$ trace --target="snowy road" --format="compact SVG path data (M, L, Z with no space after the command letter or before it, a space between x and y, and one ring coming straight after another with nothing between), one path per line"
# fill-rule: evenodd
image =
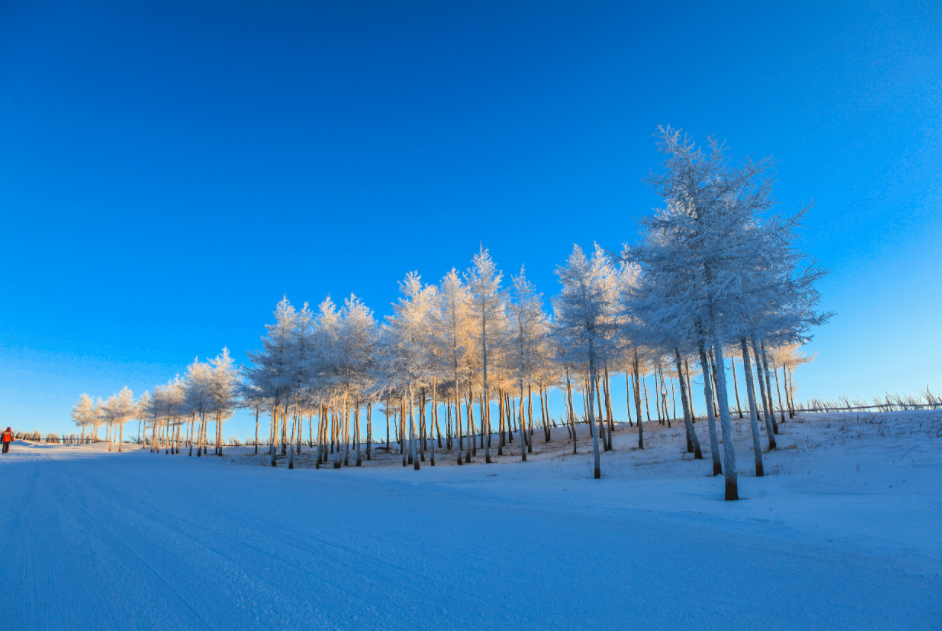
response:
M634 505L624 486L610 485L602 496L598 481L563 479L531 485L522 497L504 465L470 468L302 470L232 465L218 459L143 453L104 454L73 447L18 446L0 461L4 501L0 518L2 629L114 629L436 629L942 629L942 582L937 572L914 571L888 557L776 536L776 530L759 519L728 528L714 515L699 522Z

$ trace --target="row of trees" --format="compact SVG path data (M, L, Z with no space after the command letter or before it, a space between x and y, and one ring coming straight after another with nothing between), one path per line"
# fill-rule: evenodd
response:
M557 272L562 289L551 301L551 314L522 269L508 284L487 251L482 249L464 274L454 269L433 286L411 272L400 284L401 297L381 324L355 295L338 307L329 297L313 312L306 303L298 310L283 298L258 350L248 353L248 364L235 371L227 351L206 365L195 360L184 377L144 395L134 406L128 390L94 406L84 394L73 416L80 425L103 415L109 427L133 417L151 427L153 448L179 449L181 427L187 427L185 442L205 454L207 425L214 420L216 453L221 453L222 424L239 405L255 412L257 453L260 414L269 416L268 455L274 467L279 449L293 469L306 418L317 467L332 458L334 467L362 463L362 442L371 458L374 406L386 413L387 439L392 415L404 464L419 469L427 451L445 448L459 464L468 464L481 448L486 463L502 453L518 427L523 461L532 450L534 393L538 401L545 440L551 440L548 391L561 389L574 450L577 423L572 391L582 392L594 456L593 477L601 478L600 452L611 449L614 426L609 385L613 374L624 373L629 392L629 425L637 427L639 449L644 447L642 392L647 405L646 375L654 375L657 416L668 423L667 387L678 390L690 454L702 459L690 374L701 373L714 475L725 474L727 500L738 496L725 365L729 353L741 353L757 477L763 475L760 416L770 450L776 447L772 379L782 401L774 363L808 340L810 329L829 317L816 311L818 295L813 285L825 272L795 248L796 230L805 210L793 217L767 216L773 202L768 160L731 167L722 146L712 138L704 150L673 129L660 129L659 148L666 156L662 173L649 179L666 204L642 222L641 241L614 254L597 246L589 255L577 246ZM783 364L786 397L793 391ZM723 436L722 460L715 419ZM740 417L738 381L733 382Z
M222 425L242 403L241 394L242 380L226 348L214 359L204 363L197 359L189 366L185 376L176 378L150 392L146 392L135 402L131 390L126 387L104 401L99 397L96 403L86 394L82 394L72 410L72 419L82 430L81 442L86 443L85 430L91 430L90 438L97 442L100 427L105 425L110 452L112 442L117 439L118 451L122 451L124 425L131 420L138 420L142 448L150 444L152 453L162 448L168 452L172 449L178 454L181 441L188 445L192 456L194 444L198 447L198 457L207 452L207 435L209 422L215 421L216 438L213 442L217 453L221 455ZM146 428L151 432L150 441L145 439Z

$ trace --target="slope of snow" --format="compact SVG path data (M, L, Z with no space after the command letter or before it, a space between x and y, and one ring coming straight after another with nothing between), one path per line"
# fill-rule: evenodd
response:
M933 629L942 627L942 413L928 412L867 415L815 415L783 424L778 449L765 455L766 478L753 477L748 423L735 422L742 502L722 502L722 477L711 478L705 422L696 423L707 458L696 462L683 452L683 429L646 424L646 450L636 450L636 429L618 427L614 452L603 455L603 480L591 480L591 445L583 438L575 457L562 429L547 446L538 431L531 462L519 463L518 439L497 464L455 467L452 454L436 451L437 467L403 468L396 454L381 455L361 468L312 470L305 451L298 469L270 468L246 449L228 449L224 458L157 455L135 449L119 454L94 447L17 444L0 461L5 503L0 515L0 584L4 595L3 629L569 629L579 627L602 629Z

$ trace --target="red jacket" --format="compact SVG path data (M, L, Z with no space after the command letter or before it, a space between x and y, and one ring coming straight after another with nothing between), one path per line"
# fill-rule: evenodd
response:
M11 431L4 431L2 435L2 442L5 443L13 443L14 439Z

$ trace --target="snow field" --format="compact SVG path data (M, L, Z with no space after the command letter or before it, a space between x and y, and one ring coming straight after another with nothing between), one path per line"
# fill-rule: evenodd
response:
M645 424L646 450L637 450L637 431L620 425L613 452L602 455L603 480L591 480L591 442L581 438L577 457L561 428L547 446L538 430L529 463L519 463L519 438L494 465L454 466L453 452L436 451L437 467L403 468L396 453L341 470L259 466L264 459L230 448L223 458L156 455L142 450L108 454L106 446L16 445L0 462L6 500L0 516L4 629L569 629L573 628L934 629L942 622L942 413L811 415L782 424L778 450L764 454L766 478L753 477L749 424L733 415L742 502L723 502L723 477L710 477L709 453L700 462L683 453L683 428ZM707 453L706 422L695 424Z

